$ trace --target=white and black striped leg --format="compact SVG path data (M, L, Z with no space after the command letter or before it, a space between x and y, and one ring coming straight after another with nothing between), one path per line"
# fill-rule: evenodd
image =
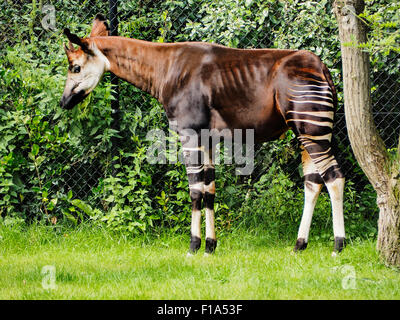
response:
M311 159L327 188L331 199L335 241L335 251L341 251L343 247L345 235L343 217L343 198L344 178L331 147L331 143L333 124L333 118L335 109L336 99L331 87L325 78L311 73L308 80L297 79L289 90L288 96L289 108L286 112L286 120L293 130L309 155Z
M201 204L203 196L201 191L194 189L190 189L190 195L192 203L192 211L191 232L190 249L190 253L196 253L199 249L201 245Z
M316 168L320 174L328 190L330 197L332 208L333 228L335 241L334 252L341 252L344 246L345 236L343 209L343 200L344 184L345 180L334 155L331 150L330 145L328 148L328 143L322 143L322 141L310 140L307 141L303 140L303 143L311 158Z
M303 150L302 153L302 158L303 172L305 177L304 190L305 199L304 204L304 208L297 239L294 249L295 252L306 249L308 242L308 238L313 214L316 203L319 195L322 188L323 181L321 177L318 173L307 151Z
M201 215L202 203L204 195L204 165L202 164L203 150L202 148L196 146L197 142L192 140L193 145L188 142L183 145L183 151L189 185L189 188L192 205L191 237L189 254L196 253L199 249L201 245Z
M190 252L194 253L198 251L201 245L201 216L202 202L204 195L204 169L202 164L198 166L187 166L187 172L189 183L189 187L192 204L192 210L191 233Z
M204 203L205 207L206 227L206 240L205 253L212 253L215 251L217 243L215 230L214 211L215 187L215 167L211 164L205 164L204 169Z
M343 209L343 198L345 178L344 177L333 153L325 151L318 151L320 152L309 153L321 175L328 190L330 197L332 209L333 227L335 243L334 248L334 252L341 252L344 246L345 237L345 233Z
M334 236L335 241L334 252L341 252L344 247L345 235L344 219L343 210L343 199L345 179L343 178L337 178L332 181L328 181L326 184L330 196L332 207L333 228Z

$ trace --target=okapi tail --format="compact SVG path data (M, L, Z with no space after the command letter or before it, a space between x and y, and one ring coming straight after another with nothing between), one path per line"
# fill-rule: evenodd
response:
M332 93L332 100L334 108L334 112L336 113L338 108L338 104L337 93L335 86L332 79L331 74L329 70L326 66L327 65L323 64L323 72L326 79L331 89ZM336 126L333 126L333 132L331 142L332 151L334 155L338 155L339 151L338 142L336 138L336 132L334 132L338 129L334 127ZM335 159L339 162L339 166L341 165L341 161L337 158Z
M338 104L337 93L335 86L332 79L331 74L329 70L326 66L327 65L323 64L323 72L326 79L329 85L332 92L332 98L333 102L334 110L337 111Z

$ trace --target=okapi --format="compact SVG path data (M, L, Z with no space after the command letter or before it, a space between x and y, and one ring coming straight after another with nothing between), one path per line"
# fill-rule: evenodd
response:
M163 105L169 121L177 124L176 129L181 138L185 159L202 156L209 159L212 152L197 144L191 145L184 132L189 129L197 133L204 129L229 129L253 129L256 141L261 142L275 139L291 128L302 146L302 162L305 179L305 201L303 214L294 251L304 250L307 246L310 226L315 205L323 184L325 184L331 199L335 245L333 254L343 249L345 236L343 210L344 177L336 160L331 143L334 114L337 106L336 91L328 69L315 54L302 50L258 49L235 49L216 44L196 42L168 43L156 43L116 36L109 36L109 28L102 15L97 15L93 22L92 29L89 37L82 39L65 28L64 33L69 39L69 47L64 45L69 64L66 86L60 104L64 109L70 109L79 103L96 87L104 73L109 71L155 97ZM206 238L205 253L214 253L217 243L214 226L215 171L213 163L194 165L189 161L185 161L192 205L191 237L189 255L198 251L201 243L201 210L203 201L205 206ZM73 43L80 47L74 49Z

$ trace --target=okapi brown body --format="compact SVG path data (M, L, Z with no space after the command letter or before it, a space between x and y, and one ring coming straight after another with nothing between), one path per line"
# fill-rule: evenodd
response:
M210 158L211 150L206 150L196 141L185 139L187 129L199 134L201 129L254 129L254 139L259 142L275 139L290 128L294 131L302 146L303 171L305 175L305 200L304 211L295 250L305 249L315 203L324 182L331 196L335 239L335 251L341 251L344 241L343 204L343 191L344 179L331 148L331 140L334 114L337 102L336 92L328 70L317 56L307 51L268 49L235 49L209 43L191 42L164 44L119 37L108 36L107 25L99 14L94 21L92 32L89 38L82 39L65 31L70 41L81 46L75 50L71 44L66 50L70 65L67 84L60 104L65 108L71 108L83 99L94 89L104 72L108 71L149 93L161 102L170 122L176 123L176 129L181 139L186 160L195 153L195 158ZM201 242L201 210L203 201L206 209L206 252L214 252L216 245L214 219L215 169L212 163L193 163L186 161L192 203L191 252L197 252Z

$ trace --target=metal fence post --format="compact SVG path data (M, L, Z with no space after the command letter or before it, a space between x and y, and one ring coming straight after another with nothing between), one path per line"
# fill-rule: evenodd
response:
M120 128L119 123L120 118L119 99L119 81L118 77L111 73L111 82L114 92L112 93L113 99L111 102L112 114L113 121L112 125L112 129L119 131ZM118 36L118 0L109 0L109 10L110 30L111 36ZM112 141L112 148L115 149L118 145L118 138L113 136Z
M111 128L119 132L120 130L120 119L119 96L119 81L118 77L111 73L111 82L113 90L112 95L113 99L111 100L112 116L113 122L112 120ZM109 10L110 30L111 36L118 36L118 0L109 0ZM118 151L119 141L118 137L113 136L111 139L111 156L114 158ZM114 165L117 161L112 160L112 175L115 176L117 171Z

